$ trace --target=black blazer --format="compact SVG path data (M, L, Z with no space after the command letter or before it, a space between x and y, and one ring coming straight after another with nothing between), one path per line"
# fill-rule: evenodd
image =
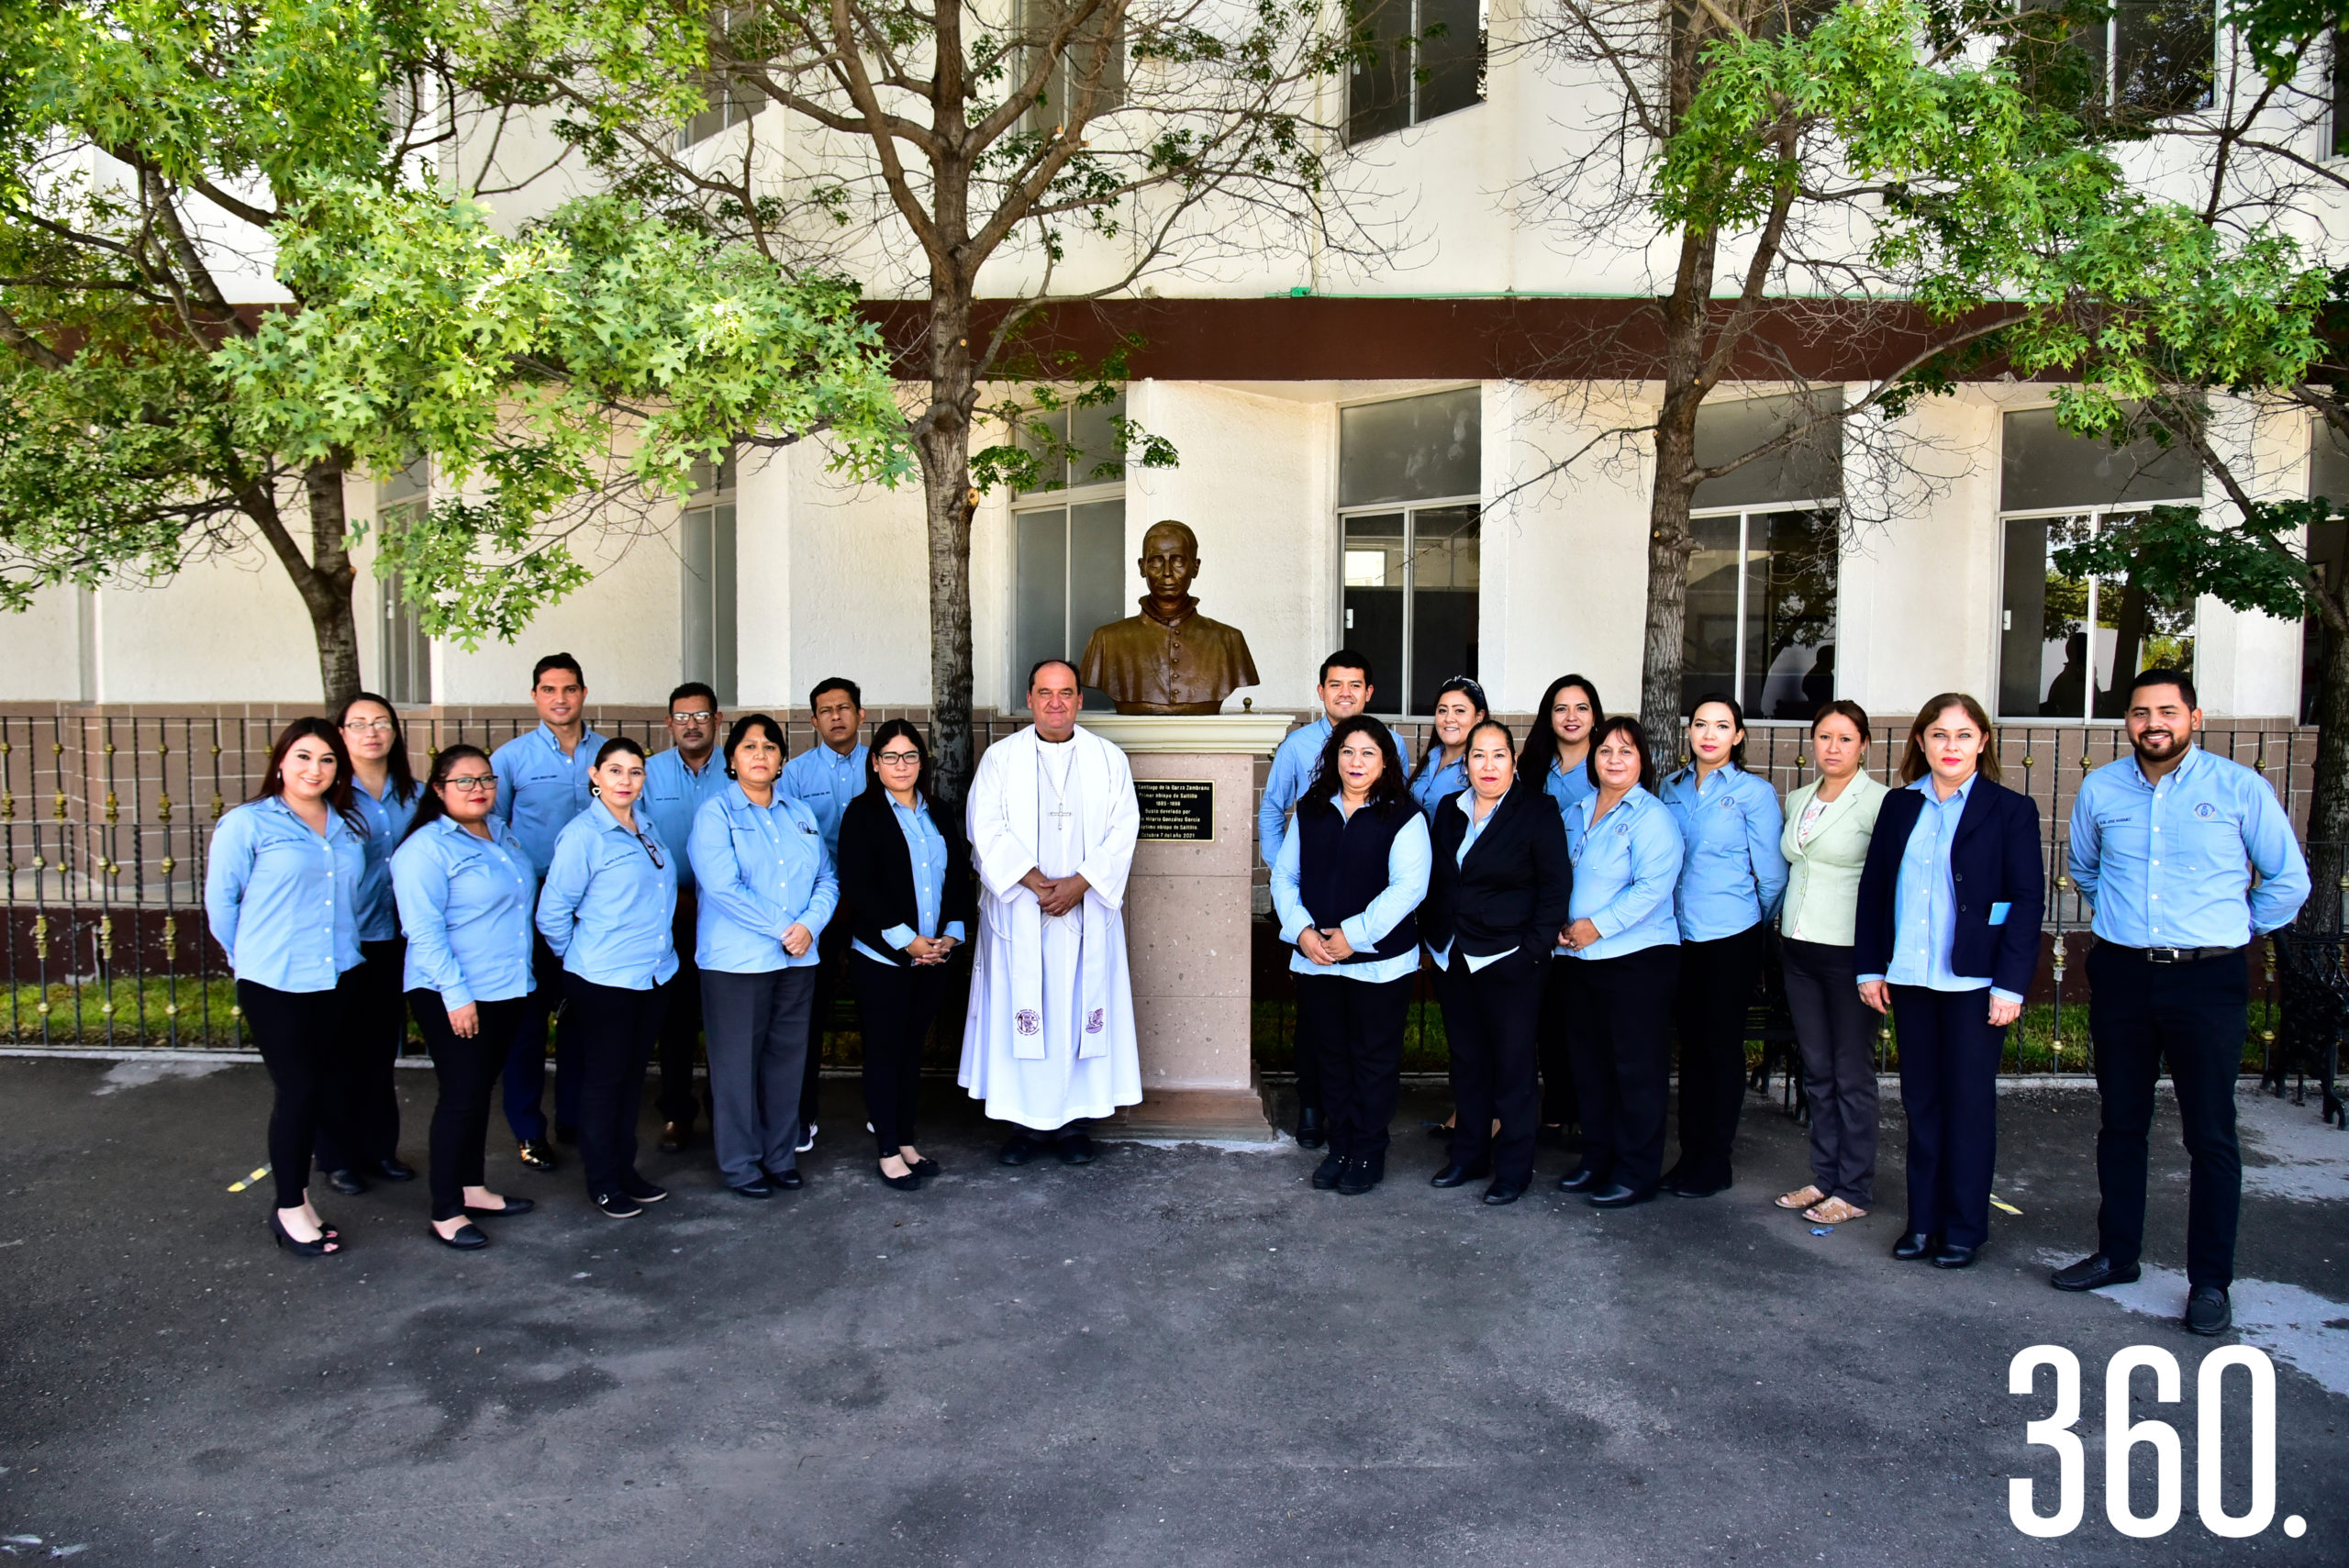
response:
M2040 950L2045 886L2039 816L2031 798L1977 775L1961 816L1951 849L1951 867L1957 903L1950 966L1959 975L1988 975L1996 988L2025 995L2036 971ZM1886 796L1871 839L1857 897L1854 960L1857 974L1885 973L1893 957L1898 876L1905 850L1925 802L1914 788L1896 787ZM2009 906L2001 924L1990 923L1995 905Z
M886 792L869 789L852 798L842 813L836 869L841 889L841 908L852 938L905 968L912 965L909 953L891 947L882 933L897 925L919 927L910 851ZM966 935L975 937L976 896L967 842L956 817L933 801L925 803L946 847L947 864L941 901L940 930L957 919L965 922Z
M1570 913L1572 870L1561 812L1545 791L1519 783L1503 796L1463 862L1458 852L1469 824L1458 803L1464 791L1439 801L1431 820L1433 861L1428 895L1419 913L1421 937L1432 950L1455 942L1462 956L1481 958L1518 949L1546 962Z

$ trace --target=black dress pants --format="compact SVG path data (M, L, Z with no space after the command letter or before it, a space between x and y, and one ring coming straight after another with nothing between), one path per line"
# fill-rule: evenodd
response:
M658 1107L664 1121L692 1126L705 1097L696 1084L696 1070L701 1052L703 1017L698 968L696 962L696 917L695 895L690 889L680 892L672 937L679 964L678 971L664 986L664 1008L658 1046L659 1083Z
M1731 1153L1746 1085L1744 1039L1748 1013L1763 962L1764 927L1760 923L1726 938L1681 943L1675 1009L1680 1051L1678 1128L1681 1153L1675 1171L1682 1184L1698 1190L1727 1185L1731 1178Z
M852 951L848 960L856 995L863 1047L863 1086L879 1156L887 1157L916 1144L916 1115L922 1050L939 1007L949 966L944 964L899 966L879 962Z
M1828 1195L1865 1209L1872 1204L1880 1106L1874 1051L1877 1017L1858 998L1854 948L1784 939L1781 945L1787 997L1798 1037L1809 1119L1812 1184Z
M1584 1136L1583 1167L1598 1176L1600 1187L1616 1182L1643 1195L1655 1191L1662 1173L1670 1075L1669 1018L1680 950L1669 943L1605 959L1562 958L1555 961L1569 975L1570 1046Z
M580 1104L577 1139L588 1193L592 1199L643 1183L635 1163L645 1077L661 1023L664 992L657 986L640 990L597 984L568 972L564 973L566 1025L576 1040Z
M1319 1065L1319 1090L1330 1152L1368 1160L1381 1175L1397 1100L1406 1018L1415 974L1380 983L1335 975L1297 975L1297 980L1299 1045L1309 1042Z
M1905 1230L1940 1237L1949 1245L1978 1247L1987 1240L1996 1145L1996 1078L2006 1030L1987 1023L1988 987L1948 993L1920 986L1893 985L1890 990L1909 1138L1906 1163L1909 1212Z
M2234 1095L2247 1029L2248 974L2241 953L2177 964L2154 964L2133 951L2099 943L2089 953L2090 1025L2103 1112L2097 1150L2099 1184L2099 1247L2117 1263L2135 1262L2142 1251L2145 1217L2149 1135L2160 1068L2167 1062L2191 1163L2186 1245L2189 1284L2230 1287L2239 1215L2241 1171Z
M312 1154L322 1125L332 1127L336 1140L347 1146L355 1140L346 1123L353 1044L351 1018L357 991L356 970L343 973L334 989L313 992L284 992L248 980L236 981L237 1001L271 1077L274 1092L268 1129L268 1149L278 1209L298 1208L305 1201Z
M351 1130L349 1148L336 1138L331 1122L321 1122L316 1147L317 1167L328 1171L351 1169L366 1174L397 1154L399 1114L395 1085L396 1061L406 1042L407 1016L402 991L406 942L396 938L362 942L362 962L345 977L351 998L349 1071L343 1085L347 1099L342 1123Z
M526 996L474 1003L478 1025L473 1038L458 1037L451 1029L440 993L421 987L406 994L439 1079L439 1096L430 1124L429 1177L433 1220L447 1220L462 1215L464 1188L485 1185L484 1150L493 1096L514 1038L530 1014Z
M1569 1045L1568 963L1554 957L1543 966L1545 976L1538 1019L1538 1062L1541 1083L1540 1121L1545 1127L1564 1128L1579 1120Z
M515 1040L504 1071L504 1113L518 1140L544 1142L548 1137L548 1121L542 1107L546 1064L546 1038L549 1020L554 1018L557 1073L555 1125L574 1129L580 1122L583 1072L578 1060L578 1033L568 1006L568 973L543 937L533 931L533 972L536 989L528 996L526 1023Z
M1472 1165L1490 1156L1494 1181L1520 1184L1531 1179L1540 1101L1536 1080L1537 1020L1550 963L1547 956L1518 951L1472 973L1456 945L1438 982L1451 1059L1451 1081L1458 1113L1448 1156L1454 1164ZM1496 1118L1501 1124L1497 1137L1491 1128Z

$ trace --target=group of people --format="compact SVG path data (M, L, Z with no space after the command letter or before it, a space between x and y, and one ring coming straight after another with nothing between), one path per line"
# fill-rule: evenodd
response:
M1744 765L1745 715L1730 694L1701 696L1687 717L1684 765L1659 780L1655 742L1637 717L1608 714L1586 676L1552 682L1522 747L1471 678L1443 682L1432 708L1432 743L1414 765L1396 733L1367 712L1375 689L1368 660L1341 650L1320 668L1321 717L1289 735L1274 759L1258 829L1297 994L1298 1142L1326 1149L1312 1184L1360 1195L1385 1177L1413 978L1432 967L1456 1105L1435 1187L1484 1184L1484 1204L1511 1204L1531 1186L1537 1144L1580 1124L1579 1159L1557 1184L1602 1210L1727 1190L1746 1076L1745 1036L1773 927L1809 1115L1811 1181L1774 1202L1828 1226L1864 1218L1876 1199L1878 1019L1893 1020L1906 1121L1906 1218L1892 1255L1949 1270L1970 1266L1989 1234L1998 1062L2040 963L2046 875L2036 806L2003 784L1988 716L1963 692L1932 697L1910 724L1893 787L1870 773L1868 715L1851 701L1824 702L1809 724L1813 778L1785 799ZM2094 907L2090 1015L2103 1106L2099 1251L2051 1276L2057 1289L2087 1290L2138 1278L2154 1086L2165 1062L2175 1084L2192 1164L2187 1326L2208 1334L2226 1328L2241 1170L2232 1098L2247 1029L2249 944L2291 921L2309 891L2308 869L2279 802L2256 774L2193 744L2203 719L2188 673L2154 668L2135 677L2125 709L2132 757L2090 774L2071 816L2069 874ZM1664 1165L1676 1040L1678 1154Z
M919 1055L961 950L975 951L958 1082L1013 1130L998 1159L1094 1159L1087 1124L1141 1098L1122 906L1141 817L1123 753L1081 727L1078 672L1056 658L1029 672L1030 725L983 754L961 820L937 802L927 741L908 720L865 725L856 684L828 679L809 697L818 744L794 759L771 715L725 718L707 685L676 688L661 753L589 730L579 662L557 653L532 672L539 727L495 750L448 746L417 782L393 706L372 694L285 728L255 798L223 816L206 874L206 910L277 1093L269 1129L278 1243L315 1257L341 1248L307 1192L313 1158L340 1192L405 1179L391 1071L412 1015L440 1079L429 1160L433 1235L456 1249L487 1244L481 1222L532 1207L485 1185L484 1144L495 1085L526 1167L554 1170L554 1141L575 1140L592 1203L624 1218L669 1195L638 1170L636 1132L648 1065L658 1057L663 1150L685 1149L705 1105L721 1181L745 1199L803 1184L796 1156L812 1145L822 1025L842 976L857 999L876 1178L904 1191L940 1173L915 1137ZM1297 997L1298 1143L1325 1151L1311 1184L1359 1196L1384 1180L1414 976L1433 968L1457 1107L1432 1184L1508 1205L1530 1188L1537 1147L1579 1127L1579 1159L1557 1184L1601 1210L1727 1190L1744 1084L1746 1022L1774 929L1809 1108L1811 1182L1774 1200L1821 1225L1864 1218L1876 1199L1877 1018L1894 1020L1908 1131L1906 1218L1894 1256L1965 1268L1987 1238L1998 1060L2039 965L2046 876L2036 806L2002 783L1989 718L1971 695L1942 694L1917 713L1890 787L1869 773L1870 720L1854 702L1825 702L1809 729L1814 778L1785 799L1744 764L1745 715L1726 693L1692 705L1683 767L1659 779L1656 740L1578 674L1552 682L1522 745L1469 677L1442 683L1421 757L1375 716L1371 662L1341 650L1319 672L1319 717L1289 734L1274 757L1256 826ZM2192 1154L2188 1326L2225 1328L2240 1176L2232 1095L2247 1019L2247 946L2298 913L2309 874L2281 806L2256 775L2193 744L2203 720L2188 674L2158 668L2136 676L2125 713L2133 757L2088 777L2072 814L2070 875L2095 907L2091 1021L2104 1104L2099 1251L2052 1279L2085 1290L2137 1277L2154 1081L2167 1062ZM558 1072L552 1142L542 1094L551 1018ZM1676 1040L1679 1156L1664 1166Z

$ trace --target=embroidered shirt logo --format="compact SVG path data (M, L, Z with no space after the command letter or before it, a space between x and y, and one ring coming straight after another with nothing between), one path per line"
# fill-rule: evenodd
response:
M1033 1036L1039 1033L1041 1029L1041 1018L1034 1009L1021 1008L1015 1014L1015 1027L1018 1033L1024 1036Z
M2199 818L2206 821L2214 819L2219 814L2219 809L2214 803L2205 801L2197 803L2193 808L2193 814Z

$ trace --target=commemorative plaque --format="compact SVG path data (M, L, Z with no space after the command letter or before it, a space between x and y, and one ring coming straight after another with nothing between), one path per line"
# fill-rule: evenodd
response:
M1212 781L1139 777L1133 781L1141 814L1140 840L1146 841L1213 841L1215 838L1214 817L1214 784Z

